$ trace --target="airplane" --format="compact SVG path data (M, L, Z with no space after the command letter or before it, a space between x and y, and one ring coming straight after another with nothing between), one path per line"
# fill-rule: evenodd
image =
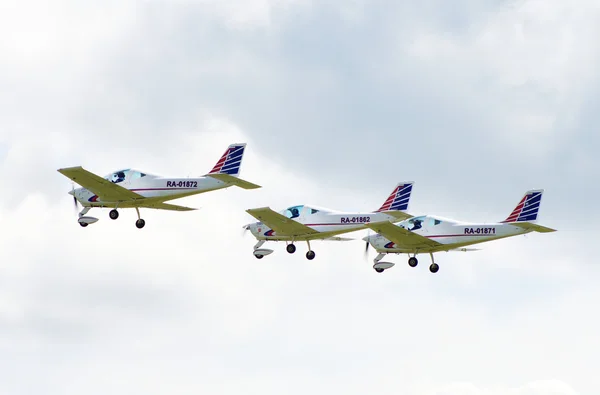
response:
M251 215L260 221L243 226L244 230L249 230L258 241L254 248L253 254L257 259L261 259L266 255L273 254L273 250L261 248L266 241L286 241L288 253L293 253L297 250L293 242L306 241L308 245L307 260L315 259L315 254L310 245L310 240L332 240L343 241L352 239L336 237L336 235L347 233L362 229L369 223L381 221L390 221L395 222L411 217L403 211L408 208L413 182L404 182L397 185L381 207L376 212L362 213L354 213L337 211L312 205L300 205L290 207L278 213L267 207L245 210Z
M256 189L260 186L238 178L246 143L230 145L211 171L204 176L196 178L163 177L133 169L120 170L109 174L103 178L84 169L80 166L58 169L59 172L83 187L77 189L73 188L69 193L74 199L75 207L79 201L83 207L79 215L78 222L83 228L96 222L98 218L86 216L90 209L97 207L104 208L112 208L108 216L115 221L119 216L118 208L135 208L138 216L136 226L139 230L145 226L145 220L140 217L140 208L147 208L176 211L189 211L197 209L165 203L167 201L215 190L236 186L246 189Z
M412 267L416 267L418 263L416 255L426 253L430 255L432 263L429 268L432 273L438 272L439 266L434 260L433 254L442 251L474 251L478 249L464 247L471 245L529 233L534 231L542 233L553 232L557 230L536 224L542 196L544 189L527 191L516 207L504 221L489 224L461 222L432 215L416 216L395 224L388 221L371 222L365 226L378 233L363 238L366 243L366 250L371 246L379 253L374 260L373 268L379 273L394 266L394 263L381 261L386 254L394 253L398 254L405 253L409 255L408 264Z

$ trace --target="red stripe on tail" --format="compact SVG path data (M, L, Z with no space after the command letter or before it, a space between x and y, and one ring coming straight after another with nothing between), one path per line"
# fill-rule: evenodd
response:
M504 222L515 222L518 218L523 208L525 202L528 196L524 196L520 203L517 206Z
M378 212L383 211L389 210L392 205L393 201L394 201L398 191L401 186L397 186L390 196L387 199L381 207L377 210Z
M226 151L214 167L209 173L209 174L218 173L220 172L223 166L226 161L231 149L228 148Z

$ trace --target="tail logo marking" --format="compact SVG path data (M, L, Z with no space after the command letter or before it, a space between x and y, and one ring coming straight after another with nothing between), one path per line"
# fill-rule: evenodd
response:
M245 147L245 144L241 145L236 145L230 146L210 172L209 174L221 173L233 175L237 175L239 172L244 151Z
M515 222L524 222L535 221L537 218L539 209L541 203L542 191L534 191L525 195L513 211L504 222L506 223Z
M407 209L410 198L411 193L413 184L411 183L404 184L398 185L392 193L387 199L381 207L377 210L378 212L387 211L403 211Z

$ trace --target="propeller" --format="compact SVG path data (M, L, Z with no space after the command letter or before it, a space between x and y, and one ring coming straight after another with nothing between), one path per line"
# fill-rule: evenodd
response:
M73 195L74 207L76 214L78 213L79 209L79 207L77 199L75 195L75 191L74 184L72 184L72 189L71 194Z
M242 237L244 237L249 229L249 225L245 225L241 228L243 228L242 233Z
M368 239L370 236L370 232L369 230L367 237L367 239L364 252L364 259L367 260L368 260L368 257L370 244L368 240Z

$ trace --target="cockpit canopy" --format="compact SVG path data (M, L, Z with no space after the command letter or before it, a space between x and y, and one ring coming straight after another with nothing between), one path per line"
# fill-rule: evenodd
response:
M147 174L141 172L134 169L125 169L121 170L111 173L103 178L114 183L120 183L124 181L130 181L141 178L147 176Z
M434 217L428 216L417 216L419 217L414 217L407 220L401 222L400 225L406 229L412 231L422 228L427 227L427 228L431 227L436 226L442 223L442 220Z
M293 219L302 216L306 217L306 216L314 214L319 212L323 209L319 209L305 205L299 205L297 206L293 206L286 209L280 212L280 213L288 218Z

